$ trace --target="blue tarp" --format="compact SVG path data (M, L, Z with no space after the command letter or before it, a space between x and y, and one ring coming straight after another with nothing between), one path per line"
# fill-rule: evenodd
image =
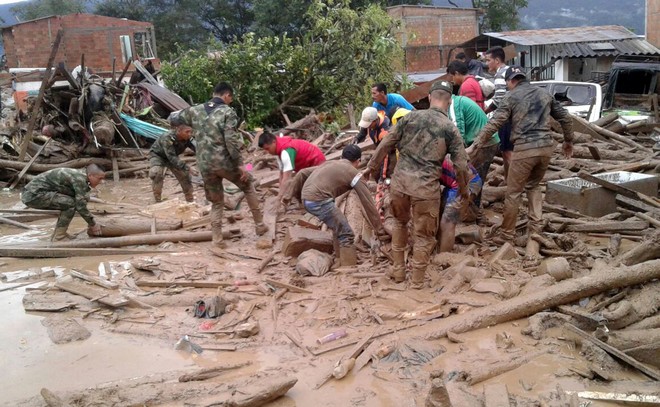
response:
M168 131L168 129L163 128L122 113L120 113L120 117L124 122L127 127L134 133L140 136L153 140L157 139Z

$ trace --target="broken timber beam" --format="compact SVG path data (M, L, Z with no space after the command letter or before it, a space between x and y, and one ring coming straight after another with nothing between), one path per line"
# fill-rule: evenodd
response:
M74 282L72 276L66 276L57 279L55 285L59 289L78 295L91 300L93 299L102 304L115 308L122 307L128 305L129 301L121 296L116 294L110 294L101 288Z
M200 288L213 288L233 286L233 282L209 281L195 281L185 280L177 281L149 280L138 280L135 284L139 287L154 287L165 288L175 286L183 287Z
M35 228L31 226L25 224L8 218L6 217L0 217L0 223L4 223L10 225L25 229L34 230Z
M637 369L649 377L657 381L660 381L660 372L655 369L640 362L621 351L590 335L569 323L563 325L566 329L582 338L591 342L613 356Z
M493 325L518 319L532 315L543 310L574 302L615 288L620 288L644 283L660 277L660 260L654 260L633 266L613 268L607 272L594 272L579 278L567 279L543 290L525 295L521 295L491 306L477 309L458 315L435 321L427 322L424 326L419 328L420 334L432 339L438 339L446 336L448 332L463 333Z
M106 248L62 248L40 247L18 247L6 246L0 248L0 257L27 258L63 258L74 257L97 256L122 255L133 255L153 253L155 252L162 253L172 253L172 251L166 251L154 249L128 249Z
M96 238L85 240L76 240L68 242L56 242L51 244L49 248L93 248L120 247L134 245L156 245L167 241L172 242L200 242L212 240L212 231L204 231L200 232L178 232L137 235L109 238ZM223 230L223 239L229 239L241 236L241 229Z
M646 153L653 152L645 147L633 141L629 138L600 127L593 124L584 119L577 116L573 116L574 121L578 121L586 127L594 131L600 135L611 140L614 140L619 142L630 146Z
M639 231L647 229L650 223L645 220L639 221L620 221L598 222L571 225L567 226L566 231L571 232L611 232L634 231Z
M46 66L46 70L43 77L38 96L31 110L30 119L25 137L21 143L18 160L23 161L27 152L27 148L32 138L32 136L41 107L43 100L47 84L50 78L54 60L58 51L64 32L62 29L58 30L58 31L52 46L51 52ZM16 185L12 185L13 188Z

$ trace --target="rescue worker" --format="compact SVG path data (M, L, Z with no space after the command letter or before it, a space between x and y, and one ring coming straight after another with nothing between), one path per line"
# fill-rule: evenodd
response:
M397 282L405 281L406 274L404 254L408 238L408 223L412 217L414 232L413 242L411 288L422 289L431 252L436 244L436 234L438 222L441 170L445 156L449 153L454 163L460 196L467 200L468 192L467 187L468 171L466 154L461 136L447 116L453 85L446 81L436 81L429 90L430 109L426 110L413 111L401 119L376 150L365 171L366 176L377 171L386 154L396 145L399 152L397 165L392 176L390 191L393 214L396 220L392 236L392 255L394 264L388 275Z
M76 212L87 222L88 226L87 232L89 236L99 236L101 232L101 226L97 224L87 207L91 189L99 185L105 177L105 172L95 164L91 164L84 170L65 168L57 168L40 174L27 184L21 195L22 202L27 206L34 209L61 210L51 239L55 241L73 238L66 232Z
M396 149L393 147L383 161L383 163L378 172L374 177L377 183L376 200L376 207L388 232L391 233L394 221L391 212L389 190L390 179L396 165ZM390 129L390 119L386 116L384 111L379 111L374 107L366 107L362 112L360 121L358 125L360 129L353 142L357 144L363 142L367 135L377 147L383 139L388 133Z
M152 188L154 196L156 202L160 202L162 198L162 191L165 171L169 169L176 178L181 186L187 202L194 202L194 196L191 175L196 175L195 171L178 157L189 147L193 152L196 152L195 147L191 141L193 131L191 127L183 124L177 112L170 114L169 122L173 129L161 136L153 143L149 153L149 161L150 167L149 176L152 181Z
M212 99L208 102L190 107L180 112L179 117L183 124L192 127L194 136L197 142L196 155L198 167L203 179L206 198L212 203L210 214L212 233L212 243L217 248L225 248L227 244L223 241L222 230L222 220L224 200L223 178L236 185L244 194L255 223L255 231L257 235L262 235L268 231L268 227L263 223L263 216L251 174L245 169L241 155L242 139L237 131L238 119L235 110L229 106L233 100L233 88L227 82L220 82L215 87Z
M472 75L468 74L468 68L466 64L458 60L455 60L450 63L447 68L447 72L450 76L450 80L455 84L459 86L459 96L464 96L469 98L475 102L482 110L486 110L484 104L485 98L480 85L476 78Z
M317 166L325 162L325 157L321 150L315 145L305 140L296 139L286 136L277 137L273 134L269 132L265 132L260 135L258 142L259 147L265 150L270 154L278 157L278 164L280 168L279 190L278 199L280 203L278 207L278 212L284 212L284 205L283 198L289 187L289 182L293 175L293 171L297 172L306 168Z
M551 159L555 146L549 120L551 116L560 123L564 135L563 152L568 157L572 156L573 146L572 141L574 137L571 118L567 111L546 91L529 83L522 68L515 65L507 70L505 78L509 91L488 123L480 132L470 150L479 150L488 144L492 135L509 120L512 124L511 141L514 147L507 179L503 220L500 233L493 240L497 243L513 242L515 235L515 228L522 191L526 189L528 204L528 227L530 234L538 232L542 222L542 191L540 185Z
M335 205L335 198L351 190L355 190L365 212L368 222L380 240L388 240L387 234L384 230L367 186L358 170L362 154L361 149L355 145L348 145L343 149L341 159L337 161L329 161L317 167L306 168L297 173L292 182L292 186L284 199L288 203L292 197L299 197L307 212L317 217L326 224L333 233L339 244L339 257L341 266L355 265L357 261L357 254L354 242L355 236L345 216Z

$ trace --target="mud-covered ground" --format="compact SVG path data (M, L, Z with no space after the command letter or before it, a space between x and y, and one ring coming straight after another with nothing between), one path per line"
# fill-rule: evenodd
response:
M534 337L520 333L530 324L527 318L434 340L425 339L437 320L453 315L469 315L470 310L490 306L530 290L541 290L555 281L536 278L536 267L518 259L488 263L497 247L479 244L474 256L458 254L468 246L457 245L455 254L435 256L425 289L416 291L383 278L388 262L383 256L373 264L368 248L362 247L358 268L334 270L321 277L300 277L294 270L295 260L278 254L263 273L256 273L259 265L272 249L257 249L253 224L245 203L238 211L238 222L227 227L240 227L244 237L230 242L222 258L210 252L210 243L165 243L158 248L172 252L133 256L79 257L60 259L0 259L0 273L51 267L59 274L75 269L109 276L119 284L118 291L131 299L129 306L113 309L52 287L53 276L33 284L0 292L2 357L0 363L3 379L0 404L11 406L47 406L40 392L44 387L70 405L209 405L254 391L269 380L297 378L295 386L271 406L424 406L433 374L458 383L496 364L525 359L519 367L464 389L482 400L485 385L505 384L513 406L567 406L567 391L626 389L626 384L641 387L648 378L637 371L613 361L596 350L583 348L559 325L545 331L537 326ZM186 205L173 177L166 180L166 202L152 206L148 178L106 182L98 188L100 199L140 206L140 208L90 204L90 208L134 215L138 212L191 221L205 214L203 192L196 188L197 204ZM468 257L491 275L476 293L468 283L440 303L441 290L452 280L444 271ZM0 245L46 243L53 228L54 218L29 223L38 229L31 232L0 224ZM343 356L351 351L353 344L373 334L377 337L356 362L360 366L341 380L331 379L320 388L315 388ZM194 302L217 295L227 302L226 314L212 320L193 317ZM231 368L216 377L203 381L179 383L177 379L183 374L220 366ZM234 282L226 288L182 288L175 285L176 280ZM599 376L590 381L577 373L590 364L606 366L611 384ZM60 327L59 334L89 331L88 338L55 345L49 336ZM280 246L285 230L303 214L295 209L279 222L275 249ZM24 312L23 302L68 306L62 312ZM0 208L23 208L17 192L0 192ZM267 277L302 287L310 293L287 292L281 295L281 288L264 284ZM587 273L594 262L576 257L570 260L574 277ZM242 323L258 323L258 333L245 339L234 333ZM154 279L173 282L170 288L139 287L136 282ZM316 339L343 329L347 336L321 346ZM588 251L606 248L607 239L585 238ZM201 354L191 353L190 346L174 346L186 334L192 343L205 349ZM86 239L84 221L76 216L69 232L82 232L77 239ZM587 307L603 300L603 296L583 299L579 306ZM617 405L592 400L590 406ZM348 346L320 353L340 343ZM622 251L636 244L625 240ZM11 288L11 283L1 283L0 289Z

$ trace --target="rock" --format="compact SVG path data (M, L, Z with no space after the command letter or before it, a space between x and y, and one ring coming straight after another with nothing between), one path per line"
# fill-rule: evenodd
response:
M325 275L331 268L333 261L332 257L329 254L321 252L315 249L311 249L304 252L298 256L298 260L296 266L296 271L303 276L317 276L317 277Z
M84 340L91 336L91 332L81 325L75 320L76 319L59 316L50 316L41 321L43 326L47 327L47 331L50 338L54 343L59 344L75 341Z
M239 337L243 338L247 338L258 334L260 330L258 322L248 322L239 325L235 328L235 332Z
M333 239L332 232L328 231L323 231L295 226L288 229L282 244L281 252L286 256L296 257L307 250L314 249L329 254L333 254Z

